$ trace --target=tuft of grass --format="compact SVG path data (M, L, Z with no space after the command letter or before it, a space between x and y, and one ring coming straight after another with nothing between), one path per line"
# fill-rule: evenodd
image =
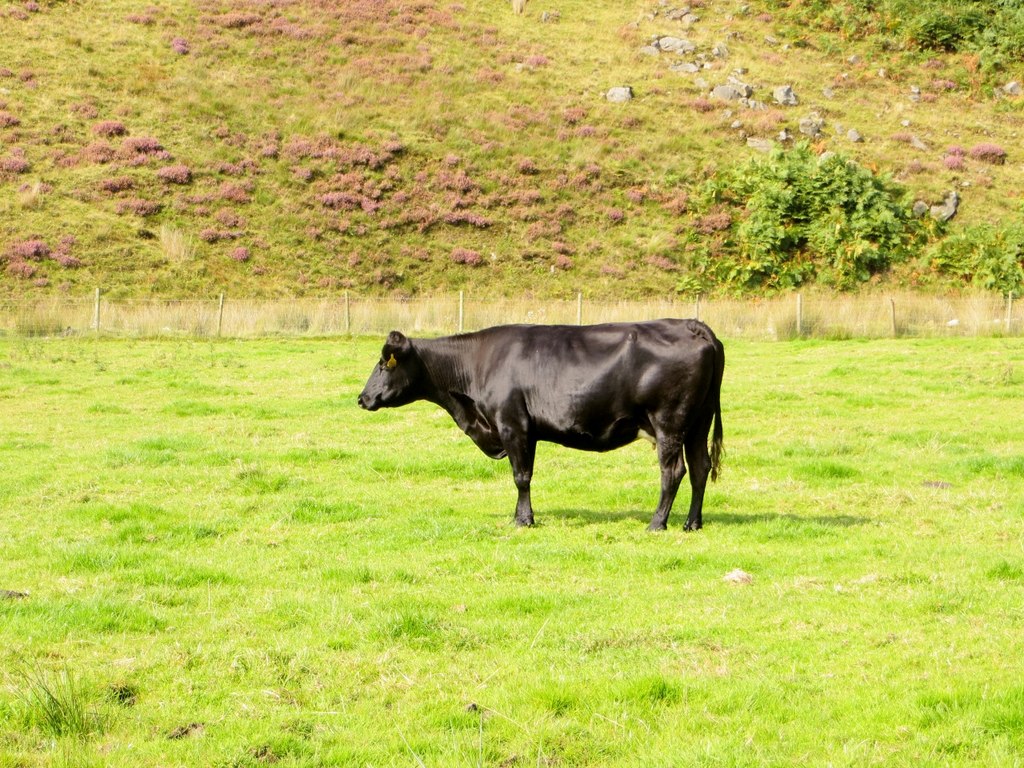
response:
M23 671L15 676L16 694L23 708L22 717L27 726L37 728L48 736L86 738L102 733L105 727L105 721L95 706L87 686L67 668L54 671L38 668L33 670Z
M196 248L193 238L181 230L167 224L162 224L159 231L159 243L163 257L172 264L182 264L192 261L196 255Z

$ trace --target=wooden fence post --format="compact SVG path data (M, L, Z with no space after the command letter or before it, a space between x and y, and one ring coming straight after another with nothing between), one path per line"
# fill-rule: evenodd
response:
M458 318L458 332L463 334L464 330L464 291L459 290Z
M577 297L577 325L582 325L582 314L583 296L582 292L578 292Z
M222 333L223 317L225 295L222 291L219 296L218 310L217 329L216 337L220 338Z
M351 323L350 300L349 291L346 290L344 296L344 325L346 334L351 336Z
M695 304L695 319L699 321L701 312L701 294L698 293L696 297Z
M895 305L894 299L889 297L890 310L891 330L893 338L896 338L898 335Z
M101 290L97 287L95 290L93 327L97 334L100 332L100 312Z
M801 337L803 333L803 307L802 294L797 292L796 300L797 298L796 307L796 333L797 337Z
M1012 315L1013 293L1011 290L1007 295L1006 310L1005 326L1007 334L1010 334L1012 325Z

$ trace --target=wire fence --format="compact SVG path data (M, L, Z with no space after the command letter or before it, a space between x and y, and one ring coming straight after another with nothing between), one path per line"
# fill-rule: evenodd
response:
M638 301L589 301L581 294L570 300L473 298L463 293L425 298L396 299L345 295L336 298L252 299L219 296L208 299L113 299L98 291L91 297L0 301L0 336L71 336L154 337L173 336L242 338L281 336L377 335L396 329L423 335L451 334L505 323L574 324L643 320L664 317L696 317L710 324L722 337L774 340L798 338L858 338L1002 335L1024 334L1024 313L1012 295L978 294L948 297L908 293L889 295L845 295L791 294L758 299L677 299Z

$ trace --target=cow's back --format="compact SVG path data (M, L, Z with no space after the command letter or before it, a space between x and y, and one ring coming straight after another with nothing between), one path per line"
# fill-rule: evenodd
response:
M702 402L714 376L715 338L705 324L690 320L666 319L639 323L614 323L586 326L500 326L473 334L476 348L474 379L480 387L481 402L490 410L520 406L542 439L595 450L607 450L635 440L639 431L652 432L651 415L663 411L678 411Z

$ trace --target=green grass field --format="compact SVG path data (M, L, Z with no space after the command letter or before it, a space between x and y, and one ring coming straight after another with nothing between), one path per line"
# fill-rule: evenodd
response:
M0 340L0 588L27 594L0 597L0 766L515 766L1022 765L1024 756L1024 344L997 339L755 343L726 341L725 474L707 495L704 531L684 535L685 493L664 535L644 531L657 499L658 466L646 442L600 456L541 445L533 484L538 527L519 531L511 524L515 494L508 465L484 458L443 412L425 404L371 415L358 410L354 399L377 356L380 339L229 341ZM753 575L749 586L722 580L735 567Z

